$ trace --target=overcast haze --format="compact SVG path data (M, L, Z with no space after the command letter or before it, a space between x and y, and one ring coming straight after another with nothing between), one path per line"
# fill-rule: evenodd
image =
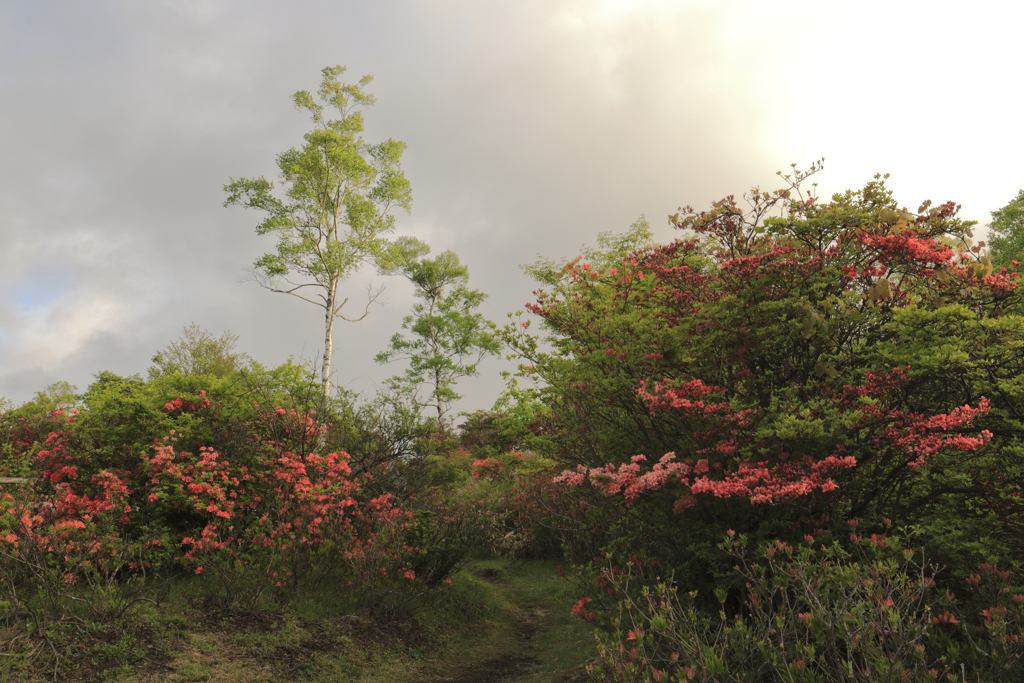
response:
M673 238L665 217L684 204L699 206L757 185L773 190L776 170L826 157L825 171L816 177L824 194L860 186L876 172L888 172L899 201L914 209L925 198L962 203L964 216L984 223L1024 185L1019 105L1024 6L1007 3L588 0L376 0L372 2L221 0L0 0L0 394L20 403L51 382L67 380L84 390L98 371L145 375L151 357L194 321L217 335L228 329L240 336L239 348L266 364L318 358L323 338L321 309L238 280L274 240L254 235L260 213L221 207L230 177L276 177L275 155L300 143L312 122L289 101L296 89L316 90L323 66L347 65L346 81L371 73L377 104L366 112L368 142L391 137L409 144L403 165L415 196L411 215L399 214L398 231L459 254L470 268L472 285L490 293L484 312L498 323L529 300L533 285L518 267L543 255L571 258L600 231L621 230L645 213L663 241ZM411 287L365 274L345 284L355 301L370 281L388 284L387 303L361 322L336 324L335 382L365 391L401 369L372 362L411 305ZM463 410L490 406L500 389L501 360L483 364L484 378L462 381Z

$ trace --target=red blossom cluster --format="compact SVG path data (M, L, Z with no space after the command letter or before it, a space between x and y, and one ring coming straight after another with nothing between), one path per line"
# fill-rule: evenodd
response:
M571 612L589 621L593 621L596 616L595 614L586 610L586 606L593 600L588 597L583 597L571 608Z
M212 401L206 397L206 390L201 390L198 395L200 399L196 400L186 398L178 397L164 404L164 409L171 415L179 415L185 412L193 412L211 407Z
M488 458L480 459L478 458L473 460L471 473L474 480L478 480L488 475L492 475L501 471L504 467L504 463L498 459L492 458Z
M199 537L184 537L180 542L188 548L184 559L196 561L210 552L225 552L237 556L251 546L285 552L299 548L314 548L328 541L345 541L344 555L349 558L361 557L371 552L381 528L388 529L408 523L412 515L393 505L392 495L382 495L359 504L355 497L361 487L353 478L346 453L296 455L289 452L280 453L271 467L255 472L244 466L234 465L209 448L200 449L198 458L174 450L173 446L164 444L149 462L152 490L148 501L188 509L206 516L208 520Z

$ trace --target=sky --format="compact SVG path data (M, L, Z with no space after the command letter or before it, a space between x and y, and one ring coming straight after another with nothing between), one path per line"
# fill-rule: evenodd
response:
M238 348L266 365L316 360L322 351L323 321L320 309L245 281L245 271L274 241L254 233L261 214L224 205L223 187L232 177L276 177L275 155L299 145L312 124L289 99L298 90L315 91L325 66L344 65L348 81L372 73L376 105L365 112L368 142L392 138L409 144L402 163L414 195L412 212L399 214L397 233L419 237L437 253L451 249L469 266L472 286L490 294L482 312L499 324L529 301L536 286L519 268L541 256L570 259L604 231L622 231L644 214L662 242L675 237L666 217L683 204L700 208L724 196L779 185L775 172L825 159L825 170L816 176L822 196L862 185L877 173L888 173L898 201L913 209L926 199L961 203L962 216L984 224L1024 186L1019 107L1024 5L1002 2L675 0L288 0L0 0L0 395L20 404L54 381L68 381L83 391L100 371L145 375L152 356L194 322L218 336L228 330L239 336ZM344 284L356 301L369 285L386 285L386 303L360 322L336 324L334 382L366 394L402 368L373 363L413 303L410 284L364 271ZM481 364L482 377L462 380L463 411L490 407L500 391L504 359Z

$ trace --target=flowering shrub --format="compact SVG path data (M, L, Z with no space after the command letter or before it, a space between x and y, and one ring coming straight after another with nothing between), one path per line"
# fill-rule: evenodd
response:
M811 456L781 458L782 462L740 460L732 472L708 457L735 456L739 442L753 443L763 453L783 453L790 435L784 430L755 433L757 407L735 412L729 402L711 397L723 391L694 380L674 389L669 382L659 382L651 393L643 386L637 391L653 411L668 410L690 423L695 413L704 417L693 431L701 436L700 447L693 451L697 457L678 461L674 452L665 455L648 470L642 470L647 456L634 455L629 464L590 468L580 465L575 471L565 471L555 480L577 486L588 480L608 495L622 494L626 505L632 505L641 494L674 485L685 492L673 504L676 512L696 504L696 495L707 494L720 498L745 497L756 505L838 488L830 473L858 466L856 457L845 454L850 448L838 435L831 435L835 453L816 459ZM906 386L906 373L897 367L888 373L865 372L863 384L828 392L828 400L820 403L813 418L858 435L877 425L883 425L870 436L872 448L899 453L906 467L921 468L927 458L944 449L965 452L977 450L991 441L992 433L982 429L976 437L957 433L990 407L990 401L982 396L977 409L964 405L945 414L924 416L888 408L891 392ZM809 415L791 417L806 420Z
M605 573L607 584L622 600L610 616L610 630L601 636L600 661L590 669L599 681L838 681L922 681L955 680L1018 681L1024 672L1024 595L1013 590L1009 573L985 563L976 574L961 578L945 577L918 552L901 548L897 540L876 534L872 539L859 539L851 554L837 545L823 546L812 537L795 547L780 541L761 547L761 558L748 558L743 537L729 538L723 546L738 563L735 572L744 582L739 610L730 609L731 596L722 588L714 590L721 609L717 616L699 608L695 593L680 594L670 580L641 588L631 584L638 579L633 563ZM956 583L988 607L968 612L948 585ZM588 619L589 598L584 598L573 611Z
M956 571L997 559L1008 566L1024 560L1024 510L1018 482L1024 479L1024 453L1015 442L1024 396L1024 321L1017 273L994 269L953 204L924 204L914 213L899 206L881 178L824 202L802 193L800 172L781 191L748 193L746 207L730 196L702 212L684 209L670 220L685 236L656 246L642 223L621 239L602 237L603 246L567 263L542 262L528 269L542 284L528 310L540 317L550 352L522 324L506 327L505 338L522 356L521 373L538 381L535 430L562 471L557 480L578 503L578 513L565 519L576 559L585 561L605 550L619 557L644 552L672 567L686 590L705 588L730 567L713 548L724 529L733 528L760 542L841 531L842 518L891 519Z
M501 460L494 458L488 458L482 459L476 458L472 464L472 473L473 479L478 480L482 478L490 478L500 473L504 466Z
M114 474L104 472L93 476L90 482L95 494L77 493L69 481L52 484L46 481L0 493L0 530L0 598L18 616L31 617L38 630L50 619L81 618L106 619L119 616L152 591L145 581L167 555L160 540L132 538L123 533L133 509L127 504L128 488L123 480Z
M42 449L52 433L65 430L78 411L55 410L39 415L25 415L12 411L0 415L0 476L24 476L30 472L34 456Z
M415 578L408 561L420 552L403 541L413 516L396 506L391 495L363 496L345 453L295 455L278 442L264 442L260 456L234 460L209 447L181 447L182 439L192 440L195 431L175 432L157 443L151 456L139 454L135 465L123 459L124 469L101 469L77 437L75 417L62 418L33 459L38 476L32 486L4 495L1 559L6 579L4 600L24 611L45 603L49 614L58 616L77 601L93 601L71 593L93 591L97 596L134 595L134 577L185 570L201 577L200 582L228 601L254 602L268 591L312 589L326 581L359 586L364 591L376 581ZM309 416L281 408L271 412L272 431L286 440L316 441L321 429ZM217 407L201 391L195 399L173 399L162 408L191 416Z
M299 456L285 451L265 467L256 470L229 462L211 449L200 449L198 457L176 451L171 443L159 446L148 464L151 488L148 501L158 508L184 510L203 520L199 533L179 540L185 551L183 560L198 573L216 573L225 587L237 586L243 573L250 582L258 579L276 588L309 588L327 579L363 582L397 571L414 548L393 548L381 554L394 536L411 523L412 515L396 507L388 494L361 501L345 453ZM254 592L257 597L267 586Z

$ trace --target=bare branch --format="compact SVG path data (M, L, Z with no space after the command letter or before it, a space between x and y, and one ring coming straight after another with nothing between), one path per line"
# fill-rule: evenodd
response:
M367 287L367 293L368 299L363 314L357 318L350 318L341 314L340 311L349 301L347 297L335 308L334 317L342 319L351 322L357 322L362 320L368 315L371 305L375 303L379 305L384 305L387 301L378 301L386 288L383 284L377 288L376 292L373 292L372 284Z
M250 267L238 281L243 282L255 282L260 286L272 292L288 294L322 308L327 308L322 295L317 295L322 301L315 300L297 293L297 290L307 287L321 287L319 283L314 282L304 283L295 283L283 277L271 277L255 269ZM281 282L287 283L287 286L281 286Z
M268 288L272 292L288 294L317 306L320 307L326 308L326 305L322 302L318 302L312 299L308 298L294 292L294 290L282 290L278 289Z

